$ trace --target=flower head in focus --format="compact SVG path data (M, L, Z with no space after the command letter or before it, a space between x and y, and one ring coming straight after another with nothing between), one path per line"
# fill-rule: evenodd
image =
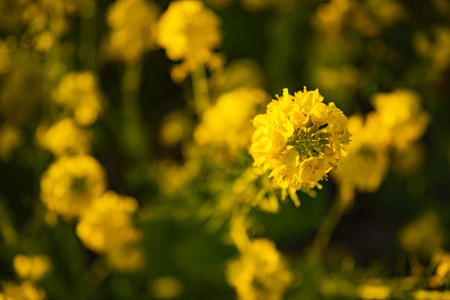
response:
M138 242L141 237L141 232L132 224L132 216L138 207L138 202L132 197L121 196L112 191L107 191L102 196L94 198L89 208L82 213L76 230L77 234L85 246L92 250L100 253L119 249L130 243Z
M172 72L172 78L179 81L183 80L188 73L193 73L201 64L206 64L212 67L221 59L212 51L220 45L223 40L219 30L220 21L219 17L211 10L205 7L202 1L172 1L166 12L165 11L159 19L157 40L159 45L166 50L167 57L175 61L182 60L182 63L174 68Z
M107 19L108 23L112 30L110 34L109 41L110 49L113 55L119 56L126 61L134 61L141 57L145 51L155 48L156 44L156 28L157 20L160 10L158 6L152 2L144 0L118 0L109 8Z
M85 72L73 72L66 75L61 79L53 95L55 102L62 104L67 111L72 114L74 119L79 125L86 126L92 125L97 120L98 116L102 109L101 96L96 76L91 72L87 71Z
M247 248L243 250L240 257L230 262L227 268L226 277L230 285L235 288L238 295L238 299L253 300L276 300L281 299L284 292L292 280L292 275L286 266L281 254L276 248L274 242L261 238L253 240L249 243Z
M256 128L252 138L252 143L250 149L250 153L254 159L254 166L261 166L272 171L269 177L273 178L275 185L285 190L289 188L297 190L303 187L312 188L332 170L336 169L349 141L350 136L347 126L347 119L341 110L336 107L334 103L324 104L323 99L318 90L310 91L296 92L293 96L289 94L287 89L283 89L283 96L279 97L268 105L266 114L257 115L252 122Z
M106 189L106 179L105 171L97 160L91 156L83 155L77 155L75 156L63 156L50 166L42 176L41 181L41 198L44 203L50 210L69 218L79 216L81 212L89 207L91 201L95 198L103 194Z

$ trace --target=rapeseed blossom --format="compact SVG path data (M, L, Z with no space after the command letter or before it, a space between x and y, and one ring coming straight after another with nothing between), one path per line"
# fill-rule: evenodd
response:
M233 150L240 149L244 149L249 146L251 137L254 129L250 121L257 113L258 106L267 101L268 96L264 90L257 88L250 88L242 87L221 95L217 100L216 104L205 112L199 125L195 130L194 135L196 142L200 145L205 145Z
M90 148L91 133L88 130L78 127L74 121L70 118L66 118L51 126L51 127L46 130L43 128L39 129L37 134L40 144L54 154L54 155L59 156L67 154L71 155L76 154L84 154L89 152Z
M347 126L347 119L341 110L332 102L327 105L323 103L323 98L318 91L307 91L305 86L304 92L296 92L293 96L289 94L287 89L283 89L283 95L267 105L267 113L258 115L254 118L253 123L256 129L252 137L252 143L250 149L250 153L254 159L254 166L262 166L266 169L272 170L269 177L273 178L275 185L285 190L289 188L297 190L303 187L312 188L332 170L336 169L346 151L350 136Z
M76 231L78 236L86 247L92 250L100 253L119 249L128 244L136 242L141 238L141 232L132 225L132 214L138 209L138 202L132 197L121 196L112 191L107 191L102 195L93 199L90 204L89 209L84 210L81 214Z
M10 160L14 151L21 145L23 139L20 129L15 126L9 124L5 124L0 127L0 160L5 161Z
M97 119L99 114L102 110L102 100L96 76L92 72L86 71L84 72L73 72L66 75L61 79L53 95L54 101L63 105L65 109L79 125L86 126L92 125Z
M378 93L372 96L372 103L380 120L380 126L377 130L383 130L388 133L390 138L389 143L391 147L398 150L402 150L409 146L420 138L424 133L430 121L429 115L422 109L420 96L414 91L406 89L397 89L390 93Z
M37 281L43 278L49 271L51 267L51 262L48 256L44 255L25 255L21 254L14 257L13 262L13 266L15 271L20 278L25 279L29 279L33 281Z
M284 292L292 280L292 274L287 268L281 254L276 248L274 243L266 239L260 238L251 241L247 248L243 250L240 257L230 262L227 268L226 277L230 285L235 288L239 299L246 300L276 300L281 299Z
M169 59L176 61L182 60L182 63L173 69L172 74L172 78L179 80L184 78L188 73L192 73L204 63L212 67L221 59L212 51L220 45L223 40L219 30L220 21L219 17L215 15L213 11L205 7L202 1L172 1L166 12L163 13L158 23L158 34L157 39L160 46L166 50L166 54Z
M126 61L134 61L141 57L146 50L150 50L156 47L156 25L160 9L156 4L150 1L142 0L117 0L110 8L108 12L107 19L108 23L112 30L109 39L109 44L112 55L120 57Z
M387 148L390 135L384 131L380 129L380 122L378 115L371 113L364 118L360 115L353 115L348 118L348 128L352 135L352 141L348 148L348 156L343 159L341 165L336 171L332 173L333 177L338 183L340 191L340 197L345 201L351 201L354 197L355 190L362 192L374 192L378 189L384 178L387 172L389 163L389 157Z
M0 292L0 300L42 300L46 299L46 295L44 290L35 286L31 281L25 281L18 285L12 282L2 283L2 292Z
M90 202L95 198L101 196L106 189L106 177L104 169L96 159L87 155L77 155L75 156L63 156L53 163L42 176L41 181L41 198L44 204L51 210L65 217L70 218L78 216L86 209L90 206Z

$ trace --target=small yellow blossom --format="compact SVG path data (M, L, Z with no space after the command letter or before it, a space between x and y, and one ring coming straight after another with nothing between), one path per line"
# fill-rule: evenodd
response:
M90 205L91 201L102 194L106 188L106 179L105 171L97 160L91 156L83 155L65 156L60 158L48 168L41 178L41 198L44 203L50 210L69 218L77 216Z
M425 254L429 256L441 248L445 241L445 234L440 224L438 217L435 213L429 212L423 215L419 218L401 228L398 233L398 237L400 245L406 252L411 253Z
M4 124L4 125L0 127L0 160L6 161L10 160L13 153L22 143L22 137L21 133L18 128L8 124Z
M292 281L292 275L286 266L281 254L276 248L274 243L268 240L260 238L251 241L247 248L243 250L240 257L230 262L227 268L226 274L227 280L232 287L235 288L239 299L246 300L277 300L282 299L283 293Z
M161 123L160 136L159 134L161 144L166 147L174 147L178 145L182 141L189 137L191 137L193 124L188 115L182 111L175 110L171 112L164 117Z
M217 56L212 51L220 45L222 40L219 30L220 21L219 17L215 15L213 11L205 7L202 1L173 1L160 18L158 25L158 35L157 39L160 46L165 49L168 58L175 61L183 60L182 64L173 70L179 73L176 77L181 78L194 71L202 64L210 65L215 63Z
M108 250L106 257L108 264L116 271L124 273L132 273L141 270L145 265L145 253L142 248L134 246L130 247L126 246L121 248Z
M141 57L146 50L155 48L156 44L156 25L160 9L154 2L143 0L117 0L110 8L108 12L107 19L108 23L112 30L109 40L110 45L110 49L113 55L116 55L127 61L134 61Z
M83 211L76 229L76 233L86 247L92 250L100 253L119 249L128 244L136 242L141 238L141 232L133 226L132 219L132 214L138 209L138 203L133 197L120 196L112 191L107 191L101 196L93 199L89 208Z
M377 114L368 114L365 119L360 115L354 115L348 118L348 128L352 135L352 141L348 148L348 155L343 159L339 169L332 173L333 177L338 182L340 195L343 201L351 201L354 197L355 190L366 193L375 192L381 184L387 172L389 164L389 155L387 149L387 144L390 136L380 129L380 122Z
M431 291L423 290L419 290L415 292L414 293L414 300L450 300L450 291L437 291L429 290Z
M287 89L283 89L283 96L277 96L278 100L273 100L267 107L267 113L258 115L254 118L253 122L256 129L252 137L252 142L250 152L255 161L254 166L261 166L272 171L270 175L277 186L283 189L291 188L297 190L303 187L312 188L332 170L337 168L345 151L350 135L347 128L347 119L340 109L336 108L335 103L323 104L323 98L318 91L307 91L305 86L304 92L296 92L293 96L289 94Z
M395 149L401 150L409 146L423 135L429 123L429 115L423 109L420 104L421 100L419 95L415 91L404 89L398 89L390 93L378 93L372 96L372 103L380 119L380 128L377 130L383 130L389 133L391 137L390 144Z
M391 292L392 288L388 286L384 285L373 285L365 284L358 287L357 292L358 296L362 299L377 300L389 299L389 296Z
M54 155L59 156L67 154L71 155L76 154L84 154L89 152L91 146L90 145L91 134L88 130L78 127L72 119L66 118L53 125L44 132L41 132L46 129L40 128L37 133L40 144L45 148L52 152Z
M421 33L416 33L414 40L414 44L416 49L418 53L430 60L431 64L433 70L439 73L444 72L450 65L450 27L442 26L433 26L431 29L431 34L432 40L430 40L425 34Z
M215 105L205 112L201 121L194 133L195 140L200 145L207 145L220 148L227 148L232 150L241 149L245 149L250 143L251 136L254 130L250 120L256 115L258 106L262 104L268 100L268 96L264 90L255 88L245 88L243 87L224 94L219 97Z
M42 300L46 299L46 295L44 290L35 286L31 281L25 281L20 285L10 282L4 283L2 286L2 292L0 292L0 300Z
M12 61L10 57L10 51L9 47L6 42L5 42L0 39L0 74L3 74L7 72L11 69L12 65Z
M29 255L31 256L23 255L16 255L13 260L13 266L16 273L23 279L29 279L33 281L38 281L44 277L49 271L51 267L51 261L47 255Z
M181 295L183 291L183 287L180 281L176 277L170 276L164 276L155 279L151 284L151 291L153 296L158 299L168 299L177 298Z
M68 111L72 114L74 119L79 125L86 126L93 124L97 120L98 116L102 109L101 97L96 77L92 72L86 71L84 72L73 72L68 74L63 77L54 93L54 100L58 103L63 105L67 111Z

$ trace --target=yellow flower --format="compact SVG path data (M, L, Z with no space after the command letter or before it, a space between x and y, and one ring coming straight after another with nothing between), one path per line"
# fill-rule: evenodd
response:
M252 300L276 300L281 299L284 292L292 280L292 275L286 267L281 254L276 248L274 243L263 238L252 240L246 249L244 249L239 258L232 261L228 264L226 274L227 280L232 287L235 288L239 299Z
M0 127L0 159L4 161L10 160L13 153L22 143L22 137L21 133L18 128L7 124Z
M99 162L90 156L83 155L62 157L52 164L42 176L41 181L41 198L44 203L50 210L69 218L77 216L88 207L93 198L100 196L106 190L106 185L105 172Z
M268 99L268 95L262 89L252 88L248 88L242 87L221 95L218 99L216 104L204 113L202 120L194 132L194 136L197 143L202 146L207 145L220 148L227 148L232 150L241 149L245 149L250 143L251 136L254 130L250 121L256 114L258 105L262 104Z
M415 91L404 89L398 89L390 93L378 93L372 96L372 103L380 120L380 128L377 130L383 130L389 133L390 137L390 145L399 150L405 149L420 138L424 133L429 123L429 116L422 108L420 104L420 97Z
M73 120L69 118L66 118L53 125L44 132L45 129L39 128L37 134L40 144L45 148L52 152L54 155L59 156L67 154L84 154L89 152L90 148L90 142L91 136L90 132L77 126Z
M11 69L12 65L12 62L10 56L10 50L7 43L3 41L0 38L0 74L3 74L7 72Z
M13 266L16 273L23 279L29 279L33 281L37 281L44 277L49 271L51 267L51 262L48 256L44 255L33 255L29 256L25 255L16 255L13 260Z
M42 300L46 299L46 295L44 290L35 286L31 281L25 281L20 285L10 282L4 283L2 287L3 287L3 291L0 295L0 300Z
M102 109L101 98L96 76L92 72L86 71L84 72L73 72L68 74L63 77L54 93L54 100L58 103L63 105L67 111L68 111L72 114L74 119L79 125L86 126L93 124L97 120L98 116Z
M219 31L220 19L209 9L204 6L203 2L199 1L173 1L160 18L158 25L158 34L157 38L159 45L165 49L169 59L176 61L183 60L183 63L175 69L181 76L192 72L202 64L214 64L217 57L212 51L221 44L222 38Z
M146 50L155 48L156 44L156 25L160 9L155 3L144 0L117 0L110 8L108 12L107 19L108 23L112 30L109 39L111 52L116 55L127 61L132 61L141 57Z
M351 201L354 197L355 190L362 192L374 192L378 189L384 178L388 169L389 163L389 157L387 149L388 143L390 136L387 132L381 130L380 121L377 114L372 113L366 116L366 120L360 115L354 115L348 118L348 128L352 135L352 141L348 147L348 153L347 157L343 158L342 163L336 171L332 173L333 177L337 182L339 186L340 197L345 201Z
M106 256L108 264L116 271L126 273L132 273L141 270L145 265L145 252L141 248L134 246L130 247L124 247L116 249L108 250Z
M141 232L133 226L132 219L132 214L138 209L138 203L133 197L120 196L112 191L107 191L101 196L96 198L91 202L91 206L80 215L80 219L76 229L76 233L86 247L97 252L105 252L119 249L130 243L137 242L141 236Z
M253 122L256 129L252 137L250 152L255 161L254 166L261 166L272 171L270 175L277 186L283 189L291 188L297 190L303 187L313 188L317 182L323 179L330 170L337 168L350 137L347 127L347 118L332 102L327 105L322 102L323 98L318 91L307 91L305 86L304 92L296 92L293 96L289 94L287 89L283 89L283 96L277 96L278 100L273 100L267 107L267 113L255 116Z

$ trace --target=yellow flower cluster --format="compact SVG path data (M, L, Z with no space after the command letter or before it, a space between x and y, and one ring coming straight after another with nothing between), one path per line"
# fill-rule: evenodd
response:
M202 146L206 145L234 150L239 149L244 149L249 146L251 137L254 129L250 121L256 114L258 106L267 101L268 96L264 90L257 88L250 88L242 87L221 95L217 100L216 104L205 112L202 118L201 122L195 130L194 135L196 142Z
M51 267L51 262L48 256L44 255L29 255L31 256L23 255L16 255L13 260L13 266L15 271L21 279L29 279L33 281L38 281L44 277L49 271Z
M168 58L175 61L183 60L182 64L174 68L172 72L172 78L182 81L188 73L191 73L203 64L206 64L212 67L217 63L219 57L212 52L216 48L221 44L222 38L219 31L220 19L209 9L204 6L203 2L199 1L173 1L160 18L158 25L158 34L157 39L160 46L165 49Z
M229 284L236 289L238 295L238 299L247 300L275 300L282 299L282 295L292 281L292 275L286 266L281 254L276 248L274 243L268 240L260 238L251 241L247 248L244 249L239 258L232 261L228 265L226 274Z
M372 96L372 103L375 109L364 118L359 115L349 117L349 130L352 134L352 142L349 147L347 156L338 170L333 175L340 187L340 195L343 201L353 200L355 189L361 192L375 192L383 180L388 169L389 161L389 149L401 151L411 148L412 144L423 135L429 122L429 115L421 108L419 95L414 91L403 89L399 89L389 93L378 93Z
M66 118L53 125L46 130L42 127L37 134L41 146L45 148L57 156L80 154L87 154L90 150L90 146L91 134L88 130L78 127L72 118Z
M430 41L429 39L425 34L421 33L417 33L414 38L415 46L417 50L421 55L430 59L431 63L432 69L438 72L442 72L446 70L450 65L450 28L443 26L435 26L431 28L431 34L434 40Z
M252 137L250 152L255 161L254 166L261 166L272 171L270 175L277 186L283 189L291 188L297 190L303 187L313 188L317 182L323 179L329 171L337 167L346 148L350 136L347 126L347 119L341 110L332 102L327 105L323 103L323 98L318 91L307 91L305 86L304 92L296 92L293 96L289 94L287 89L283 89L283 96L277 96L278 100L273 100L267 107L267 113L258 115L254 118L253 122L256 129Z
M42 300L46 299L46 295L44 290L38 288L30 281L25 281L20 285L13 283L9 282L3 284L3 292L0 292L0 300Z
M140 239L141 235L140 231L133 226L132 221L132 214L138 209L138 203L133 197L118 196L114 191L106 191L103 195L92 200L91 204L89 209L82 212L77 227L76 232L86 247L100 253L120 249L126 244L136 242Z
M63 105L67 112L72 115L75 121L80 125L85 126L92 125L97 120L98 116L102 109L102 101L96 77L92 72L86 71L84 72L75 72L69 73L62 78L53 95L55 102Z
M109 37L110 49L114 56L118 56L127 61L134 61L140 58L147 49L153 49L156 45L156 25L160 9L155 3L144 0L117 0L110 8L108 12L107 19L108 23L112 30Z
M430 121L429 115L422 109L420 96L415 91L404 89L398 89L390 93L378 93L373 96L372 103L380 120L380 124L383 128L378 129L386 132L389 139L387 143L394 148L398 150L402 150L409 146L423 135Z
M105 172L100 163L92 157L87 155L79 155L75 156L64 156L60 158L48 168L41 178L41 199L49 209L68 218L78 217L82 212L90 207L90 202L95 198L101 196L106 189L106 177Z

